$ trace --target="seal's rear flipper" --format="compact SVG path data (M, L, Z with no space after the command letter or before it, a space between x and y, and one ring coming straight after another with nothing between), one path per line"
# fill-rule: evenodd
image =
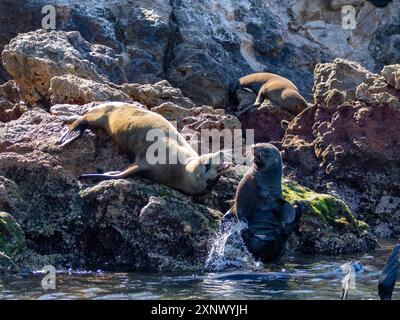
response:
M391 300L393 291L398 274L400 271L400 264L399 260L400 252L400 243L393 250L389 258L388 259L381 276L380 277L378 285L378 293L381 300Z
M139 172L140 170L139 166L137 164L133 164L127 167L127 169L123 171L116 171L108 172L101 174L84 174L78 177L79 180L89 178L97 178L103 180L118 179L122 179Z

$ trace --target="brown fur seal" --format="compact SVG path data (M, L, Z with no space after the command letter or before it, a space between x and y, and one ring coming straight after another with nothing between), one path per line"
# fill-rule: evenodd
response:
M261 143L254 146L254 163L239 184L236 193L233 206L228 214L224 217L224 221L232 219L238 219L247 223L249 227L243 231L242 236L245 243L250 252L258 259L264 262L269 262L277 260L285 250L287 237L298 225L303 208L301 204L293 206L283 199L282 190L282 162L279 150L271 144Z
M158 183L166 185L188 194L201 194L206 192L216 184L222 172L228 168L229 164L223 162L224 156L223 151L199 156L170 122L160 115L131 104L114 102L110 102L98 106L91 109L70 125L69 130L60 138L59 143L63 146L80 137L87 128L100 128L107 131L123 152L127 154L132 164L122 171L116 171L99 174L84 174L80 178L118 179L127 177L133 174L139 174ZM148 155L157 155L154 139L148 139L149 132L162 137L156 139L157 144L161 146L161 150L165 150L165 163L156 163ZM148 153L151 149L154 153Z
M254 104L255 105L249 105L238 113L238 116L246 112L254 106L259 107L266 98L281 107L296 115L303 111L308 105L305 99L299 92L297 87L289 80L276 74L270 73L253 73L239 79L231 89L231 98L236 105L237 103L236 91L240 89L247 89L258 95Z

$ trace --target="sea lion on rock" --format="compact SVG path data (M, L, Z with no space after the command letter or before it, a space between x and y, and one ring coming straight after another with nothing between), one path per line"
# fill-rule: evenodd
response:
M256 94L257 96L255 103L246 107L238 112L237 117L243 114L253 107L259 107L266 98L282 108L296 115L303 111L308 105L305 99L299 92L298 88L289 80L283 77L273 73L262 73L260 72L247 75L237 80L235 84L231 88L231 102L237 105L238 101L236 94L236 90L243 89L248 90Z
M70 143L82 135L87 128L100 128L106 131L117 144L123 152L127 154L132 163L125 170L102 173L86 174L79 177L83 178L118 179L127 177L134 174L139 174L158 183L169 186L187 194L203 194L215 186L222 172L229 168L229 163L224 162L224 155L222 151L199 156L172 124L160 115L135 105L117 102L111 102L99 105L91 109L70 125L69 130L60 138L59 145L64 146ZM165 161L155 163L155 159L148 156L159 156L158 151L165 152ZM149 138L149 133L153 134L153 139ZM154 148L156 139L158 149ZM148 152L150 147L153 152Z
M263 143L259 143L254 146L254 163L239 184L236 193L233 206L228 214L224 217L224 221L232 219L238 219L247 223L249 227L242 232L243 239L249 251L258 259L264 262L269 262L277 260L285 250L287 237L293 232L298 225L304 207L300 202L294 207L284 199L282 193L282 160L279 150L271 144Z

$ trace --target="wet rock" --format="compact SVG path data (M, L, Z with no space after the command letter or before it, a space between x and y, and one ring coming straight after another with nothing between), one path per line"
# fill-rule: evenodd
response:
M32 105L39 103L46 106L50 100L49 88L51 79L56 76L61 76L67 74L72 74L82 78L95 81L102 84L111 82L120 83L124 82L125 78L124 72L119 64L118 59L113 50L107 47L99 45L91 44L83 39L78 32L62 32L38 30L38 31L20 34L7 45L3 52L3 62L6 69L12 76L19 86L21 97L27 104Z
M19 224L17 222L11 215L5 212L0 212L0 252L5 255L11 258L15 257L26 249L25 235Z
M331 195L316 193L291 181L285 181L283 189L284 198L288 201L292 203L296 201L305 201L307 208L306 214L302 216L299 228L299 232L292 235L291 244L296 243L296 247L302 251L309 253L332 254L343 254L353 252L360 252L373 249L377 246L377 240L372 234L367 224L356 219L344 201Z

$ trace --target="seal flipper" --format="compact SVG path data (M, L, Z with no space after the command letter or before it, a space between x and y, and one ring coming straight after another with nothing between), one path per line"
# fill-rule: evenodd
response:
M388 259L381 276L380 277L378 285L378 293L381 300L391 300L393 291L397 277L397 276L400 271L400 264L399 260L400 252L400 244L398 244L393 250L389 258Z
M299 202L296 202L295 206L293 206L287 202L285 202L282 207L282 224L283 230L282 230L285 235L288 235L294 231L298 226L302 215L305 210L305 205Z
M127 177L140 171L140 167L136 164L131 164L133 165L128 166L128 168L123 171L114 171L101 174L84 174L80 176L79 175L79 179L92 178L99 178L103 180L118 179L122 179Z
M60 138L57 143L58 144L62 147L70 143L80 137L88 127L88 123L86 120L82 119L78 119L72 124L66 132Z

